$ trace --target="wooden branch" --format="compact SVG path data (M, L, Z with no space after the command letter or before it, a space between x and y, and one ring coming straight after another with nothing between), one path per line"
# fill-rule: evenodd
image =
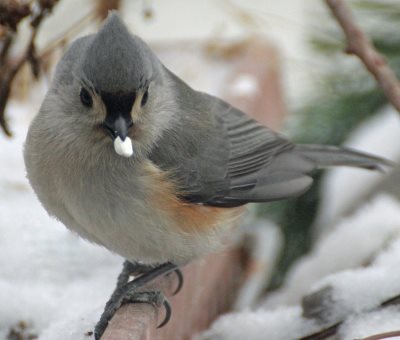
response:
M396 109L400 112L400 84L394 73L387 64L383 56L377 52L372 43L355 22L351 10L344 0L325 0L333 15L335 17L342 28L347 40L348 45L346 52L356 55L363 63L368 70L374 77L388 99Z
M163 292L171 304L172 310L172 317L168 324L158 330L157 326L163 319L165 311L162 307L158 310L147 304L132 304L124 305L116 312L101 338L103 340L139 340L172 339L190 339L196 334L209 327L210 323L219 315L226 312L232 306L233 300L244 277L245 269L242 259L243 249L238 248L234 249L226 249L223 253L210 255L203 259L192 263L182 268L185 280L182 290L175 296L170 295L176 288L177 281L175 275L164 276L146 285L146 290ZM222 276L224 280L220 281Z

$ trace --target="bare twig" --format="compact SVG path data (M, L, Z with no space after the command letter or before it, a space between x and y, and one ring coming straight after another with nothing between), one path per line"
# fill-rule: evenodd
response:
M383 56L377 52L372 43L355 22L351 10L344 0L325 0L332 13L339 23L342 28L347 40L348 45L346 52L353 54L358 56L368 70L374 77L388 99L396 109L400 112L400 84L394 73L387 64Z
M48 43L40 52L37 52L35 43L39 28L43 20L51 11L54 6L59 0L36 0L29 4L37 5L35 9L30 12L31 17L30 21L31 27L30 37L25 49L20 58L15 61L11 62L8 57L9 49L13 42L17 32L12 29L8 29L0 24L0 113L0 126L7 136L11 136L11 132L8 126L5 116L5 108L10 95L11 87L13 80L22 67L27 62L30 64L32 72L35 78L39 77L40 65L40 61L44 60L55 49L77 34L97 17L98 13L91 11L70 26L68 29ZM13 24L17 30L18 22Z
M400 336L400 331L391 331L393 332L388 332L377 334L360 339L357 340L377 340L391 338Z
M52 11L58 0L38 0L31 6L24 4L23 11L18 12L18 3L10 0L4 7L3 15L0 19L3 26L15 32L21 19L30 14L30 20L31 32L29 40L26 46L25 50L20 59L13 63L7 60L9 49L13 41L14 36L7 35L3 40L2 49L0 52L1 59L0 70L0 126L8 137L12 135L5 117L5 110L8 99L10 95L12 83L16 75L25 63L29 62L34 76L38 78L39 72L39 61L36 55L36 47L35 43L38 31L44 18Z

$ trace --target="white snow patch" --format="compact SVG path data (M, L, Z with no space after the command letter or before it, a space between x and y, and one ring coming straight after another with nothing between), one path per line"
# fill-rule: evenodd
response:
M379 254L376 258L373 263L373 265L380 266L396 266L400 267L400 239L396 239L391 243L387 249Z
M253 311L247 311L233 314L229 314L221 317L212 325L210 329L201 335L197 340L241 340L245 339L258 340L287 340L296 339L314 332L319 328L314 321L305 319L301 317L302 310L298 307L285 307L270 311L261 310Z
M93 336L88 336L93 330L94 326L99 319L104 307L99 305L98 308L93 308L89 311L83 311L79 314L74 313L74 314L71 313L67 316L52 323L41 335L39 340L52 340L56 339L61 340L89 340L93 339Z
M314 289L315 290L328 286L332 287L331 300L328 307L329 309L326 318L333 323L344 319L351 314L358 314L365 311L368 311L380 306L382 302L400 294L400 273L397 266L381 267L372 266L367 268L360 268L342 272L329 276L318 282Z
M351 317L341 326L338 335L338 339L360 339L377 334L396 331L400 331L400 309L397 305L396 307L390 307L380 310L362 314ZM400 335L395 337L390 337L390 340L400 340Z
M275 294L270 294L266 302L266 306L298 303L302 297L316 281L331 273L351 268L355 268L371 261L383 247L391 241L400 236L400 203L389 196L381 195L360 209L352 216L344 220L327 236L317 243L313 251L298 262L290 272L282 289Z

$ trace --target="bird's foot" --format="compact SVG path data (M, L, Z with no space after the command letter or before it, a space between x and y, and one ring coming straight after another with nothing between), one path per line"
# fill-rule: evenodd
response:
M125 262L123 269L118 278L117 286L110 299L107 303L100 319L95 328L94 334L96 340L100 339L106 328L109 322L116 312L123 304L130 303L148 303L157 308L164 306L166 313L163 321L157 326L159 328L165 325L169 320L171 316L171 308L169 303L161 292L157 291L142 291L145 285L160 276L169 274L175 272L178 277L178 286L173 294L176 294L181 288L183 284L183 276L177 266L171 263L163 264L157 267L151 267L140 264ZM129 279L132 274L136 274L143 273L130 282Z
M104 311L100 319L96 325L94 332L95 340L99 340L107 327L109 322L119 308L123 305L129 303L147 303L151 305L156 308L161 308L159 307L164 306L165 310L165 315L164 320L157 326L160 328L167 324L171 317L172 311L170 305L168 301L161 292L157 291L145 292L136 292L132 290L128 290L118 299L114 300L110 299L107 303Z

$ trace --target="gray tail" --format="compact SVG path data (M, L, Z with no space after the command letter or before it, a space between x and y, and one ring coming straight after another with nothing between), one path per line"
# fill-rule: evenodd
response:
M348 166L368 169L369 170L378 170L382 171L386 168L395 166L395 163L386 159L370 154L354 150L350 148L320 145L304 144L297 144L293 151L312 161L318 168L321 168L333 166Z
M231 185L230 190L222 199L212 202L212 205L226 207L231 207L240 205L251 202L266 202L284 199L297 196L305 192L311 185L313 181L311 175L314 169L333 166L348 166L362 168L370 170L378 170L382 171L386 168L393 167L395 163L385 159L369 154L361 152L348 148L318 145L308 145L298 144L275 155L271 163L257 172L243 177L233 179Z

